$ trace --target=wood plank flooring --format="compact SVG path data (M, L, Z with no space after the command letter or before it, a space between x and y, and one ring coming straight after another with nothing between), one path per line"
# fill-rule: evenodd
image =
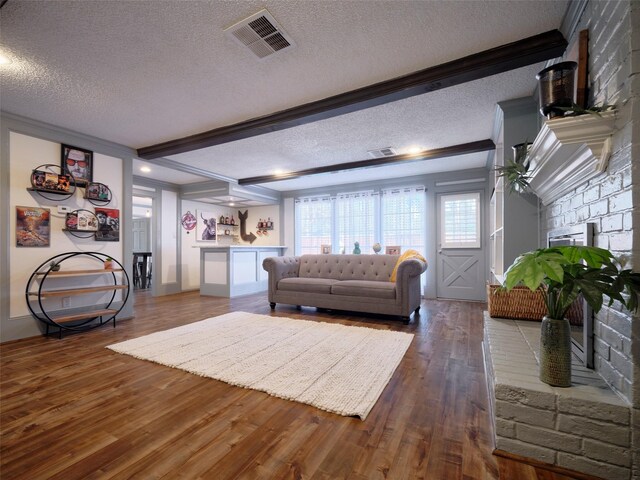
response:
M406 327L400 320L356 314L344 315L279 305L272 313L263 294L231 299L200 296L194 292L152 299L148 293L136 293L135 319L61 339L41 337L0 344L0 476L3 480L16 479L348 479L352 480L391 479L450 479L565 480L570 478L492 455L492 443L481 349L483 304L448 301L424 301L419 315ZM106 345L232 311L241 311L410 332L416 334L413 343L366 421L334 415L317 409L112 352Z

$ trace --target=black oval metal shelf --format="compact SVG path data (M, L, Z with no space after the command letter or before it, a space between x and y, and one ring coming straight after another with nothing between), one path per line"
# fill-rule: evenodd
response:
M48 200L55 201L61 201L70 198L75 194L76 188L76 184L75 179L72 174L63 174L62 169L59 165L51 164L42 164L32 170L31 179L31 188L27 188L27 191L35 192L42 197ZM56 180L54 183L52 179L47 179L47 175L56 175ZM45 194L50 194L56 197L46 196ZM51 169L57 169L56 173ZM62 189L57 187L62 185ZM64 188L66 184L67 189Z
M95 235L98 230L98 220L94 212L84 209L77 209L67 214L65 221L66 228L61 229L78 238L88 238L95 237ZM87 229L81 229L77 228L79 222L78 217L79 212L87 212L82 214L88 216L87 224L91 224L93 225L91 230ZM75 223L73 222L74 214L76 219L75 222L76 228L68 228Z
M91 182L86 186L85 191L83 198L87 200L94 205L99 206L103 206L107 205L111 202L112 198L112 193L109 187L105 184L98 182ZM99 197L105 195L107 196L104 199Z
M117 315L127 302L130 292L129 277L123 266L118 261L107 255L99 252L67 252L51 257L35 269L28 281L25 292L28 307L33 316L46 325L46 335L49 335L49 327L57 327L60 339L63 331L84 331L98 327L112 321L115 329ZM106 293L113 292L109 300L100 304L96 308L80 312L59 312L53 313L43 305L43 299L53 297L66 297L96 293ZM45 288L45 284L48 279L59 277L109 275L110 273L113 284L96 285L89 287L50 289ZM88 257L87 261L99 262L102 266L107 258L111 258L118 268L105 269L94 268L71 270L53 270L52 264L60 266L64 261L78 257ZM118 308L112 307L116 294L120 291L125 293L121 304ZM37 290L34 288L38 284Z

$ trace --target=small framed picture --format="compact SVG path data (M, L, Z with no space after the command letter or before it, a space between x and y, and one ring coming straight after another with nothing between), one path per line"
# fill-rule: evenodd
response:
M326 244L322 244L324 245L321 245L321 253L324 254L331 254L331 249L332 251L331 245Z
M77 186L85 186L93 180L93 152L77 147L62 144L61 167L63 174L71 174Z
M401 247L399 246L386 246L385 253L389 255L400 255L401 253Z

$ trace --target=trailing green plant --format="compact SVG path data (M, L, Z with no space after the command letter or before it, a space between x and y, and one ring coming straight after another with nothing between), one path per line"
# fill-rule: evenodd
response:
M640 274L623 268L610 251L598 247L580 246L561 246L540 249L526 253L517 258L505 274L504 289L509 290L519 284L523 284L533 291L541 291L550 318L562 319L573 302L581 294L594 312L600 311L603 305L605 295L609 299L607 304L612 305L614 301L618 301L631 311L637 310L640 291Z
M584 108L574 103L569 107L554 107L563 111L565 116L578 116L586 114L591 114L596 116L601 117L601 113L613 110L615 109L615 105L604 104L600 105L595 105L585 108Z
M530 188L529 180L530 178L527 174L527 167L525 167L523 163L518 163L510 160L503 166L497 166L493 169L497 172L498 177L504 178L505 184L511 193L515 192L519 193L528 191Z

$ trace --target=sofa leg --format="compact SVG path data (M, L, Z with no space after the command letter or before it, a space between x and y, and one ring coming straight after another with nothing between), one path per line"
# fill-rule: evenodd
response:
M418 313L419 312L421 307L419 306L415 309L414 313Z
M270 307L273 311L275 309L276 305L276 303L274 302L270 302Z
M301 305L296 305L296 309L299 310L301 310L302 306L301 308Z
M402 318L404 325L408 325L410 322L410 317L406 316L407 317L402 317Z

